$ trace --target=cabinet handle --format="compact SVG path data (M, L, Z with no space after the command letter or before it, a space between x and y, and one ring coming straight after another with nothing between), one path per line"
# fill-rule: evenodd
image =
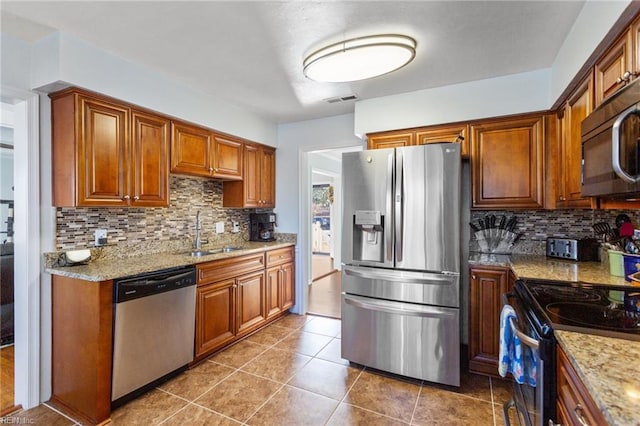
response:
M583 416L584 410L582 406L578 403L574 409L574 412L579 423L583 426L589 426Z
M563 426L563 425L559 423L557 425L553 420L549 419L548 422L548 426Z
M209 170L210 173L214 171L214 168L212 167L210 167Z
M476 279L476 275L472 275L472 279L475 280Z
M218 168L214 168L214 171L217 172L220 170Z
M137 201L138 201L140 197L136 195L135 197L134 195L134 200Z
M638 74L637 72L625 71L623 75L621 77L617 78L616 83L619 84L623 82L627 83L628 82L630 81L632 77L636 77Z
M122 198L125 200L129 200L130 198L130 196L128 195L126 195Z
M235 288L234 289L238 287L239 286L235 284L231 286L233 287L231 288Z

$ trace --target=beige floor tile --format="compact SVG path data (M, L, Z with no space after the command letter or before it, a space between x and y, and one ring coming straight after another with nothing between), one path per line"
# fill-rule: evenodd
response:
M336 337L341 331L341 321L337 319L328 318L322 317L316 317L308 322L303 326L303 331L313 333L320 334L331 337Z
M58 426L63 426L72 425L75 423L57 412L44 405L38 405L36 407L16 413L0 418L1 422L0 423L9 424L14 424L18 425L22 424L26 425L31 424L37 425Z
M250 361L266 350L268 346L252 342L247 340L243 340L232 346L210 357L209 360L213 361L233 367L238 368Z
M242 367L241 370L283 383L285 383L312 358L307 356L293 352L275 348L271 348L263 354L259 356L252 361Z
M237 426L242 424L218 414L212 412L202 407L191 404L180 411L166 421L163 425L178 426L178 425L201 426Z
M246 340L252 342L264 345L270 346L275 344L283 339L293 331L291 328L281 327L274 324L248 337Z
M285 386L256 413L247 423L250 425L263 425L267 426L280 425L300 425L311 426L316 425L320 426L325 424L338 404L338 401L296 388Z
M407 422L411 421L411 415L419 394L420 386L413 383L403 381L366 371L364 371L358 378L346 397L344 401L345 402Z
M259 377L249 374L237 371L196 400L195 403L242 422L246 421L249 417L281 387L281 384Z
M513 387L511 380L503 380L496 378L491 378L491 382L493 397L493 402L497 404L503 404L508 401L512 399L513 395Z
M132 401L112 412L111 419L111 424L117 426L144 425L157 424L166 419L188 404L188 402L175 396L159 390L155 389Z
M489 402L466 396L453 392L435 388L423 387L415 411L412 422L413 425L459 425L490 426L494 424L493 409L493 405Z
M305 355L314 356L322 350L333 338L327 336L300 331L295 331L274 346L277 348L292 351Z
M461 375L461 380L459 392L460 394L490 402L492 402L491 395L490 379L486 376L462 372Z
M346 365L350 365L349 361L341 357L341 339L335 338L325 346L316 356L318 358L340 364Z
M360 373L359 369L354 368L318 359L313 359L300 370L287 384L338 400L341 400L355 381Z
M377 413L362 409L346 403L341 403L332 416L326 426L364 425L371 426L400 426L408 424L400 421L400 420L390 418Z
M212 362L206 361L187 371L168 382L162 384L159 388L173 394L191 401L195 399L211 388L220 381L234 372L234 368Z
M288 328L297 329L301 328L305 323L314 318L314 317L306 315L289 314L278 320L273 324L275 325Z

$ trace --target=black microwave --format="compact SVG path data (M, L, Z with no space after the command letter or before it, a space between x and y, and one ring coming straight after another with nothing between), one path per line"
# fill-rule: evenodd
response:
M618 198L640 198L640 78L620 90L605 101L582 121L582 196L592 196Z

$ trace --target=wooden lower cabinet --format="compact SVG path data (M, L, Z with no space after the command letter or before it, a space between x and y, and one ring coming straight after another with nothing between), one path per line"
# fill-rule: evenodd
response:
M469 323L469 371L484 374L498 376L500 314L502 307L502 294L508 292L512 287L512 281L509 277L509 268L477 268L470 268L470 295L469 302L470 306Z
M585 425L605 425L607 422L600 411L574 369L561 347L557 348L557 423L566 426L573 425L578 426Z
M197 292L196 315L195 360L197 362L214 352L257 330L286 313L294 302L294 251L292 246L260 253L204 263L197 266L198 284Z
M235 339L236 305L236 279L230 279L202 286L197 288L196 309L195 357L198 357L227 344Z

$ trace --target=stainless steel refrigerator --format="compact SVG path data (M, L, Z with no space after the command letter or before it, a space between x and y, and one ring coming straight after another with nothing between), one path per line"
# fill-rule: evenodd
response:
M412 147L372 150L343 154L342 165L343 200L342 273L342 357L359 364L409 377L456 386L460 384L460 183L461 165L459 144L440 143Z

